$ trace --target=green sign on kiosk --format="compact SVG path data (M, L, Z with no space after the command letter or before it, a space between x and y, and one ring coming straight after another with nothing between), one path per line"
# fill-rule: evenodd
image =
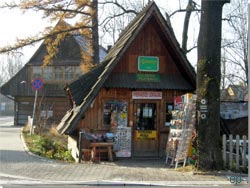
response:
M159 59L158 57L150 56L139 56L138 59L138 70L141 71L156 72L160 71L159 70Z

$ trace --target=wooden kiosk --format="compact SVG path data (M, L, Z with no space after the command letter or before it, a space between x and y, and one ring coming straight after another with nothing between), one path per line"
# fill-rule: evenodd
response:
M108 53L104 61L87 73L78 80L70 84L67 89L70 98L75 105L64 116L57 128L61 134L78 135L79 130L83 129L97 136L110 132L114 134L114 144L113 148L117 157L161 157L165 155L165 148L168 137L169 129L169 125L175 97L195 90L195 71L182 52L172 30L163 17L155 3L151 2L129 25L123 32L118 40Z

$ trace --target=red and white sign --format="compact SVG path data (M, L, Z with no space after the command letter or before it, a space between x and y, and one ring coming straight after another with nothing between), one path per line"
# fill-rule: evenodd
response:
M162 92L154 91L132 91L132 99L162 99Z

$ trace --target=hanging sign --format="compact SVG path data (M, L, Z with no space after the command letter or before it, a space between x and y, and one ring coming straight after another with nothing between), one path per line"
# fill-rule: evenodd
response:
M162 92L154 91L132 91L132 99L162 99Z
M138 69L139 71L154 72L158 72L159 70L159 59L158 57L150 56L139 56L138 59Z
M153 130L138 130L134 133L136 133L136 140L156 140L157 138L157 131Z

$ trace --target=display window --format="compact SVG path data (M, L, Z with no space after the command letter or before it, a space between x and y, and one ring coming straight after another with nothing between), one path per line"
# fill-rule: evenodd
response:
M128 115L127 108L128 104L127 101L108 100L104 102L103 111L103 124L107 126L108 125L109 125L113 128L120 127L127 127L128 121Z
M165 120L165 126L170 126L170 124L172 117L172 112L174 109L174 104L172 103L166 103L166 107Z

